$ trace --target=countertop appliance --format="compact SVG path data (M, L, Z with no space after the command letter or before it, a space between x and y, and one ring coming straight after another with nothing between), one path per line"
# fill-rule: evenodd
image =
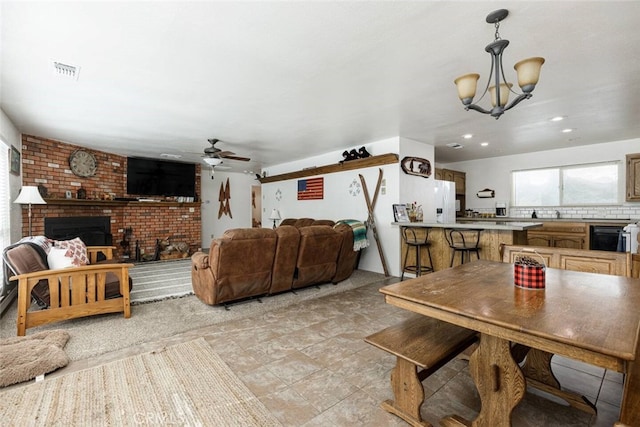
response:
M496 202L495 206L496 212L496 217L506 217L507 215L507 203L501 202Z
M590 240L589 249L593 250L616 251L625 251L625 237L623 234L623 226L601 225L590 225Z

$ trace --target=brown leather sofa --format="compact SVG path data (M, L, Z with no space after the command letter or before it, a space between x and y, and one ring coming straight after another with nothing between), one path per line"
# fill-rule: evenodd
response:
M333 228L334 222L329 220L306 219L289 221L275 229L257 228L232 229L225 232L222 237L212 240L209 253L199 252L192 255L192 283L195 294L206 304L215 305L263 295L275 294L327 282L337 283L349 277L355 268L358 252L353 252L353 233L351 227L342 223Z

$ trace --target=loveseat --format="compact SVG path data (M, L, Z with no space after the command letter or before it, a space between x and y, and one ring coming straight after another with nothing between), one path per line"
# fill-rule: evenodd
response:
M354 251L354 236L353 227L344 223L337 224L330 220L315 220L306 218L299 220L284 220L282 224L274 230L263 228L240 228L227 230L220 238L213 239L208 253L198 252L192 255L192 285L195 293L202 302L211 305L222 304L248 298L275 294L328 282L337 283L348 278L356 267L358 251Z
M48 239L44 238L39 240L23 241L3 249L3 261L6 271L11 272L10 282L17 281L18 291L18 304L17 335L24 336L27 328L69 319L105 313L122 312L125 318L130 318L130 299L129 294L132 284L127 271L133 264L118 263L112 259L113 246L87 247L78 239L62 242L54 242L54 247L49 247ZM72 246L57 246L61 243L71 243ZM37 303L32 305L32 299Z

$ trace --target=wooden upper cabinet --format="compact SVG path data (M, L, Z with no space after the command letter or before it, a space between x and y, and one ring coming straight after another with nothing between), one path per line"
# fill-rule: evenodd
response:
M466 174L463 172L456 172L454 175L453 180L455 184L456 190L456 194L461 195L465 194L466 180Z
M626 202L640 202L640 153L626 155Z

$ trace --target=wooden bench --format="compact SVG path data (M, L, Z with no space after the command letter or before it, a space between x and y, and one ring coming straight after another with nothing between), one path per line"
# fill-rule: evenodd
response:
M475 331L464 328L422 315L415 315L409 319L364 338L366 342L396 356L396 365L391 374L391 385L395 400L386 400L380 405L383 409L401 418L413 426L432 426L429 422L422 420L419 409L424 401L424 391L421 382L477 340L477 335Z

